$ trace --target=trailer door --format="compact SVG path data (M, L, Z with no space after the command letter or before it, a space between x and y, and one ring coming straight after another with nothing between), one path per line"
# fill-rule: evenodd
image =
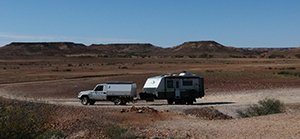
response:
M175 99L180 99L181 98L180 93L180 87L181 89L180 85L180 81L181 80L177 79L173 81L176 81L173 83L175 83L174 87L175 85Z

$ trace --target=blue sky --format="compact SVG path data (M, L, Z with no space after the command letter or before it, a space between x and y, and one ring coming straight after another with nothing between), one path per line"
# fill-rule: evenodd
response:
M122 43L150 43L157 46L164 47L172 47L187 41L191 41L214 40L226 46L243 47L300 47L300 0L0 0L0 47L13 42L46 42L69 41L88 45L93 44Z

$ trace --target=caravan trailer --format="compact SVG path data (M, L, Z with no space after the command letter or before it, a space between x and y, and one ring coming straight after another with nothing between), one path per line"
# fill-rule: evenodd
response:
M162 75L160 76L148 78L143 88L143 92L138 94L139 95L141 99L149 100L160 99L167 99L168 103L169 104L173 104L175 101L175 104L193 104L193 102L196 102L196 98L202 98L204 95L204 80L203 76L198 76L194 74L188 73L180 73L179 75L175 74Z

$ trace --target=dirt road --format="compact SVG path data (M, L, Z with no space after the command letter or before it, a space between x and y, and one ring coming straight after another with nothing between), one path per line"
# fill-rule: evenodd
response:
M43 100L51 104L80 107L81 108L90 108L94 107L107 108L129 108L133 106L138 107L150 107L160 111L169 110L167 111L178 113L184 113L185 110L195 108L208 107L212 107L227 115L231 116L236 119L226 120L207 120L192 116L176 114L178 115L171 114L172 119L166 120L151 121L151 124L142 125L143 128L135 129L140 134L150 135L149 137L157 136L185 138L298 138L300 135L299 115L300 111L299 107L300 103L300 88L283 88L285 89L262 90L243 91L231 92L219 92L207 95L201 99L197 99L197 102L193 105L168 105L166 100L157 100L153 102L139 101L135 103L130 103L125 106L117 106L112 103L107 101L97 102L92 106L83 106L76 97L59 99L55 98L43 98ZM295 109L288 109L286 113L277 114L273 115L241 119L237 119L236 110L244 108L251 104L256 103L260 100L266 98L275 98L280 100L287 105L294 105L298 107ZM14 87L10 86L8 90L3 84L0 89L0 96L5 98L25 100L24 99L30 100L32 98L24 98L24 94L15 85ZM86 130L80 130L80 136L77 132L68 134L68 138L87 137L90 132ZM142 115L134 115L138 117ZM15 86L16 91L13 91Z
M203 107L213 107L223 113L235 118L237 117L236 112L237 109L242 109L252 104L256 103L260 100L266 98L275 98L280 100L286 104L295 104L300 103L300 88L282 88L284 89L262 90L239 91L235 92L219 92L214 94L208 95L200 99L197 99L197 102L192 105L168 105L166 100L156 100L153 102L147 102L143 100L139 100L134 103L129 103L125 106L116 106L111 102L107 101L103 101L97 102L92 106L82 106L78 98L64 98L60 99L54 98L42 98L41 100L45 101L51 104L66 105L85 107L108 107L106 108L112 107L117 108L115 107L125 108L135 106L151 107L155 109L160 111L167 110L174 112L178 112L180 113L187 109ZM10 90L9 94L3 87L0 91L0 96L7 98L13 99L17 99L21 100L28 99L30 100L30 98L24 98L21 92L13 92Z

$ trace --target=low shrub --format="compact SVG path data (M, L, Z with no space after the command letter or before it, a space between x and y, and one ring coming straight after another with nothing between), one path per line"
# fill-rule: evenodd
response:
M237 111L238 115L243 118L246 117L260 116L265 115L280 113L285 111L285 107L283 103L281 101L274 99L266 98L263 100L258 101L258 104L254 104L250 106L245 110L244 111L240 110Z
M115 125L109 125L108 128L107 127L104 131L104 135L112 139L132 139L136 138L136 137L135 133L128 131L128 129L127 128L123 128L119 126Z
M73 71L70 69L65 69L62 71L67 72Z
M285 71L281 71L276 73L279 75L291 76L300 77L300 72L291 72Z
M128 69L128 67L124 66L122 67L120 68L122 69Z
M36 138L41 139L64 139L64 135L61 131L55 130L48 130L50 129L47 130L42 134L38 137Z
M285 56L284 55L276 54L272 54L267 57L269 58L285 58Z
M52 105L48 105L43 103L31 102L25 102L13 100L9 101L0 97L0 138L21 139L19 138L26 139L38 139L48 137L63 138L63 134L61 132L50 130L50 124L49 124L52 119L54 109Z
M207 58L208 56L208 54L204 53L200 55L199 58Z
M296 70L296 67L288 67L287 70Z
M212 70L207 69L207 70L204 71L206 72L215 72Z

